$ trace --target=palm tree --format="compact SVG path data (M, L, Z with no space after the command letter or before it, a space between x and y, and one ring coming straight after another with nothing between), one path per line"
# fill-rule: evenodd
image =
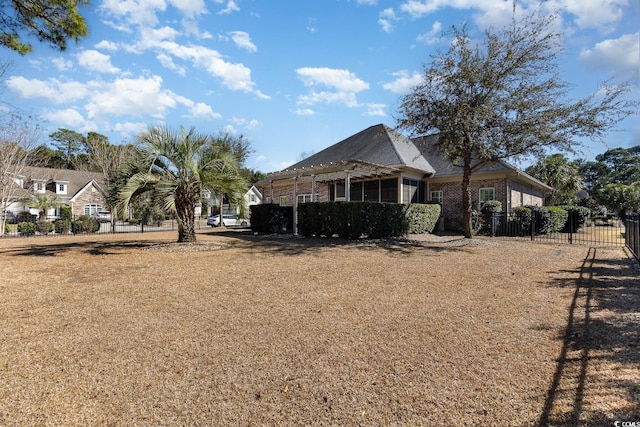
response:
M61 204L54 195L41 194L37 194L32 197L30 207L38 209L39 213L39 220L42 221L46 220L48 210L52 208L58 208Z
M582 180L578 166L574 163L569 161L563 154L554 154L539 161L534 165L528 168L526 172L543 182L554 188L547 196L546 204L550 205L571 204L575 201L577 192L582 189Z
M203 189L222 188L233 201L242 200L245 184L240 174L239 159L209 136L196 133L194 127L188 131L183 128L177 133L162 127L153 127L138 137L139 150L138 165L130 170L138 170L130 176L119 194L118 206L123 213L129 204L133 196L148 191L153 191L154 197L165 210L175 213L178 225L178 242L191 242L196 240L194 215L196 204L201 200Z

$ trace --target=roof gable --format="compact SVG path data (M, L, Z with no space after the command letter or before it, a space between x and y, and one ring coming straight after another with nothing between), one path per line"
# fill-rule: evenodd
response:
M410 139L382 124L370 127L347 138L289 167L288 170L300 169L309 167L349 161L359 162L388 167L406 167L415 169L431 175L435 170L422 155Z
M462 164L455 164L448 160L436 147L437 135L428 135L430 136L420 137L413 139L414 143L429 162L436 169L435 177L458 177L463 175ZM497 162L484 164L473 172L474 174L495 173L503 173L515 175L521 180L546 190L551 190L550 186L525 173L506 161L502 160Z

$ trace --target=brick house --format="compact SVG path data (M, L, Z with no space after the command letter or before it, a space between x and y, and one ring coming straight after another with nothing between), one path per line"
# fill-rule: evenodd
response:
M5 210L14 214L27 211L37 215L37 209L30 207L30 199L39 194L53 196L58 203L70 206L74 217L85 215L92 215L99 211L108 210L107 205L104 177L101 173L61 169L34 167L24 167L20 174L13 174L13 181L16 186L11 193L12 197L8 202ZM47 213L48 218L59 215L59 208L50 208Z
M461 223L462 193L461 186L462 170L443 158L434 148L435 136L412 140L381 123L370 127L335 144L281 171L269 173L264 180L256 184L264 196L265 203L275 203L286 206L293 206L295 216L297 204L312 201L338 201L343 200L406 203L439 202L442 206L444 228L458 229ZM478 207L488 200L500 200L504 210L509 211L519 205L543 205L545 192L551 191L550 187L525 173L506 162L485 165L474 171L471 180L471 190Z

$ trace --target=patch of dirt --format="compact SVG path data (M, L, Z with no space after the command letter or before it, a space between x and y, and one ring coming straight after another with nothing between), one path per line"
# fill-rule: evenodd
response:
M195 244L175 244L176 232L54 238L0 239L0 425L392 425L413 426L452 425L613 425L614 421L640 421L640 290L638 265L624 250L426 235L397 240L353 242L261 236L225 230L200 231Z

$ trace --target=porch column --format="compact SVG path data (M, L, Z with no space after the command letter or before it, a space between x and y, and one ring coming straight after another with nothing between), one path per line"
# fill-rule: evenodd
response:
M270 203L274 204L273 198L274 194L273 193L273 180L270 180Z
M350 200L350 171L344 171L346 172L345 181L345 199L348 203Z
M311 175L311 202L316 202L316 188L315 175Z
M293 234L296 235L298 234L298 198L297 200L298 190L297 177L293 177L293 200Z

